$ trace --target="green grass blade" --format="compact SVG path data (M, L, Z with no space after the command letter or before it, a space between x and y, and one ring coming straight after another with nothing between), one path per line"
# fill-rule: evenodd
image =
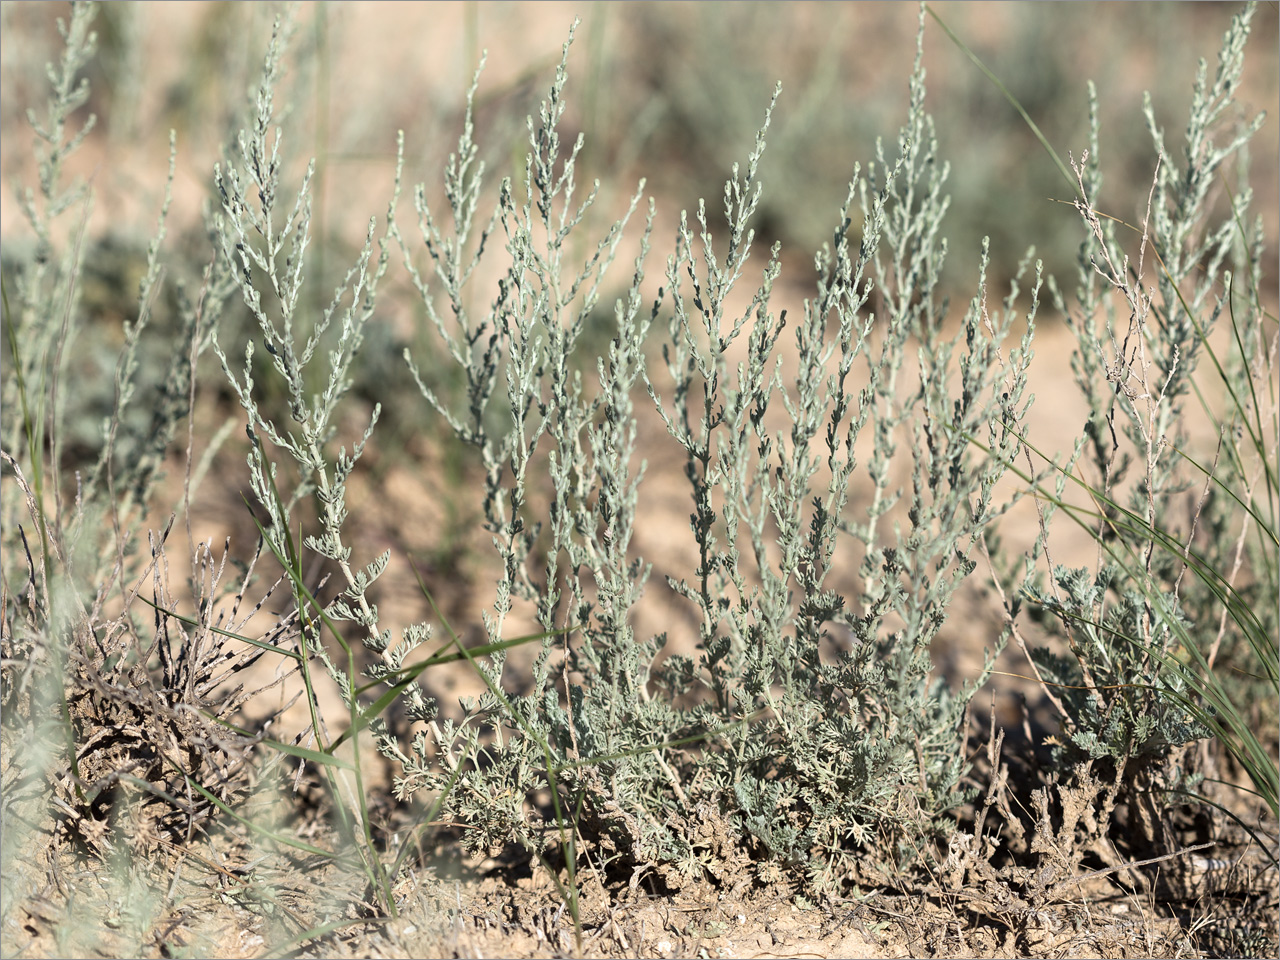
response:
M925 7L929 14L953 42L1001 92L1019 114L1050 157L1073 191L1077 186L1075 178L1050 144L1038 126L1007 87L957 35L941 18L930 4Z

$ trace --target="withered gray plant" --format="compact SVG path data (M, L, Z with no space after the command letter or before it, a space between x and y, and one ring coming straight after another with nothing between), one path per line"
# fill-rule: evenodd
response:
M193 539L188 511L201 479L189 417L195 392L195 369L221 307L219 286L208 272L196 297L173 275L174 298L164 299L166 238L175 153L173 138L158 219L119 347L103 358L112 368L110 410L87 431L96 441L87 453L66 448L75 420L85 418L78 344L90 335L94 312L79 297L88 251L83 239L92 201L92 187L68 176L69 160L95 124L80 113L90 96L84 70L95 53L94 4L76 3L59 25L64 51L47 69L48 97L43 110L27 112L38 162L36 187L16 185L18 203L35 244L4 266L3 484L0 508L4 550L0 740L4 754L2 855L7 932L11 908L58 871L58 854L36 857L32 845L51 838L103 856L149 858L164 844L187 843L222 820L222 808L249 790L253 739L225 725L259 689L235 680L263 651L226 643L226 632L244 628L272 591L269 585L257 604L247 596L257 557L236 562L228 546ZM162 500L162 467L186 418L186 471L180 503ZM140 377L146 341L165 339L165 367ZM286 614L268 633L268 640L289 635L293 618ZM213 456L221 437L201 442L203 456ZM196 606L189 618L174 615L179 603ZM186 555L176 571L169 564L173 552ZM159 515L161 529L144 528Z

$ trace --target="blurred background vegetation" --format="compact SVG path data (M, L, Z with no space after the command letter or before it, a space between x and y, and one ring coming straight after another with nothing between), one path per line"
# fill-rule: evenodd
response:
M478 138L494 176L521 173L526 115L536 110L573 17L583 20L570 59L569 129L587 132L579 182L598 177L608 190L627 194L641 175L670 218L702 197L717 205L729 166L748 150L777 80L784 87L761 172L766 191L759 233L782 241L801 270L826 237L855 161L872 161L876 136L894 136L903 113L918 9L904 3L446 3L415 5L355 2L299 5L288 82L293 130L285 145L297 161L317 157L321 246L338 251L362 238L364 216L382 214L391 185L397 129L405 129L411 161L405 181L437 183L440 164L455 144L466 84L483 49L490 55L479 93ZM89 235L125 247L147 235L151 218L118 215L152 210L163 181L169 128L178 131L179 211L193 232L200 203L209 197L218 146L235 136L279 6L268 4L104 4L98 14L99 54L89 75L98 127L82 160L97 197ZM1141 113L1142 91L1149 90L1175 150L1197 58L1212 57L1235 3L940 3L933 8L1011 90L1062 155L1082 150L1087 132L1087 79L1103 91L1102 124L1110 213L1133 220L1153 173L1150 140ZM1074 255L1075 213L1051 199L1072 199L1071 189L1001 93L931 21L926 34L929 99L943 155L951 160L951 282L969 287L980 237L991 235L994 263L1013 263L1033 241L1051 271L1065 276ZM30 173L31 139L24 112L41 96L44 63L59 50L54 18L67 14L62 3L5 2L3 8L2 156L6 186ZM1276 4L1266 4L1255 22L1242 109L1274 108L1277 99ZM1277 127L1269 123L1254 144L1254 163L1276 169ZM19 211L6 201L3 220L5 243L20 244ZM133 295L123 261L118 286ZM1275 196L1259 204L1276 219ZM1259 181L1275 191L1274 175Z

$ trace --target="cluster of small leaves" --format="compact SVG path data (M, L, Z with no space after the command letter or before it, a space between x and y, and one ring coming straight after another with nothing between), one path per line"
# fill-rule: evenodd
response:
M1092 414L1067 470L1085 454L1093 473L1089 492L1096 506L1099 559L1094 571L1055 567L1047 590L1034 575L1026 580L1026 594L1054 618L1073 655L1067 659L1043 649L1032 654L1045 679L1062 686L1058 696L1072 756L1105 757L1122 764L1130 757L1156 758L1209 732L1196 718L1194 690L1170 660L1188 664L1191 645L1210 647L1209 669L1219 648L1245 647L1244 638L1276 635L1274 603L1258 602L1274 579L1274 527L1250 506L1245 517L1234 508L1275 487L1249 449L1265 450L1265 433L1251 424L1265 351L1262 310L1256 299L1262 260L1262 223L1248 223L1246 144L1263 119L1237 123L1222 143L1215 141L1240 80L1244 47L1254 9L1251 4L1235 17L1225 36L1212 84L1203 60L1196 78L1182 163L1169 155L1148 95L1144 107L1158 162L1136 263L1124 257L1114 221L1101 218L1096 207L1101 190L1096 91L1090 87L1092 121L1089 148L1075 168L1086 237L1080 251L1075 309L1054 286L1054 299L1081 344L1071 362ZM1213 330L1227 314L1236 333L1228 368L1217 367L1233 414L1221 424L1219 451L1207 468L1188 457L1187 400L1193 389L1205 404L1205 392L1195 378ZM1215 213L1211 188L1233 156L1239 160L1240 190L1227 194L1226 211ZM1044 536L1027 562L1050 552ZM1130 316L1118 323L1115 293ZM1145 272L1155 269L1158 279L1144 288ZM1256 442L1238 443L1246 427ZM1231 262L1245 282L1233 281ZM1044 531L1054 509L1046 507Z
M214 345L227 379L248 415L250 487L267 516L263 531L276 556L291 570L299 610L310 608L313 599L303 592L297 545L290 539L293 510L304 497L314 497L321 532L305 537L305 547L339 566L345 585L319 617L306 616L303 630L307 653L322 662L353 714L359 707L355 660L343 636L335 636L348 652L347 664L335 662L323 642L324 625L347 622L357 625L361 644L378 658L365 672L373 682L397 682L406 656L429 638L430 630L423 624L409 626L398 643L380 625L377 607L368 593L391 559L387 551L362 567L354 565L342 529L347 518L346 485L374 429L381 408L375 405L368 428L349 453L344 445L334 455L327 450L336 433L335 415L352 384L350 372L376 304L378 286L390 260L386 237L380 243L380 256L373 260L376 219L371 219L357 262L349 268L320 317L310 317L303 290L307 249L311 239L313 161L309 164L291 204L285 201L281 129L275 124L274 95L293 22L285 18L276 22L256 96L256 112L251 129L240 132L237 156L215 169L215 185L224 211L212 224L223 257L235 274L242 297L256 322L274 374L285 387L291 424L278 426L259 404L254 377L254 340L245 341L243 370L237 374L215 337ZM414 681L401 690L411 719L430 721L436 706ZM380 716L371 723L379 751L404 764L411 761ZM297 476L282 495L280 466L270 458L264 439L291 462ZM317 371L323 386L313 391L307 374ZM327 335L336 322L336 341L326 349Z
M972 687L953 694L933 676L929 653L980 532L1000 513L991 491L1018 447L1033 305L1024 342L1005 359L1000 346L1018 316L1015 289L994 319L986 307L985 275L955 343L936 334L945 307L934 294L946 250L938 231L947 206L918 56L897 158L855 173L830 246L818 254L819 288L794 332L795 377L783 377L785 317L769 307L781 265L775 245L747 307L731 314L731 293L746 275L762 188L757 175L772 106L744 170L735 167L723 193L727 237L718 248L704 203L693 227L683 215L662 292L647 310L641 293L648 227L628 290L615 304L616 334L590 389L569 361L638 194L580 269L565 271L565 242L596 195L573 206L574 164L582 139L562 158L556 126L563 111L564 60L531 134L523 204L504 181L495 215L472 242L481 174L469 119L445 177L456 232L446 238L418 190L419 227L453 321L437 313L436 296L401 244L430 319L467 378L468 407L457 411L423 385L425 397L481 456L486 475L485 517L504 570L486 629L497 642L514 600L529 602L548 637L534 668L530 695L468 702L461 724L442 724L441 765L415 768L399 788L444 790L458 764L468 765L444 804L478 850L516 840L539 850L547 841L527 799L552 775L607 857L687 878L720 871L725 854L699 830L709 814L731 825L766 877L798 872L816 890L832 891L858 869L857 850L889 849L886 859L861 870L891 872L918 860L925 841L946 827L945 812L964 800L963 718ZM639 500L632 390L641 380L685 463L698 568L668 583L698 613L698 657L655 658L667 637L637 638L629 622L650 568L628 552ZM484 317L473 316L464 290L498 222L511 260ZM907 531L889 534L884 517L900 499L890 465L904 459L897 446L905 430L913 451ZM855 445L865 427L873 434L866 522L853 520ZM832 580L861 544L860 609L851 609ZM650 371L643 347L651 325L666 312L665 377ZM510 429L494 437L484 418L503 377ZM850 238L850 209L861 197L862 237ZM918 375L906 363L912 337L924 344ZM995 451L979 458L967 437L985 434ZM545 464L550 489L534 484L533 463ZM496 657L484 669L495 686L505 663ZM730 361L745 339L746 360ZM867 309L878 289L882 312Z
M1055 582L1067 604L1061 612L1051 600L1044 605L1074 622L1071 644L1075 658L1063 657L1046 648L1035 648L1030 654L1042 677L1059 688L1059 697L1070 722L1067 733L1072 753L1081 753L1094 759L1163 758L1172 748L1209 734L1176 699L1188 695L1187 685L1174 674L1160 669L1160 664L1138 645L1124 641L1140 634L1149 606L1144 596L1131 588L1111 602L1105 600L1119 574L1115 566L1105 565L1094 577L1085 569L1056 568ZM1082 611L1106 610L1101 623L1082 619ZM1175 633L1170 628L1153 631L1160 638ZM1105 689L1106 700L1094 693L1099 688Z
M647 322L640 293L648 228L627 299L615 305L617 335L595 369L600 389L587 393L582 372L569 363L600 298L599 288L640 198L639 191L584 264L566 278L567 241L595 201L599 184L576 206L574 168L583 138L563 157L557 127L565 108L562 96L567 77L563 58L537 125L530 119L523 203L504 180L495 212L470 246L483 172L471 134L472 84L463 134L446 170L445 195L455 224L452 237L443 235L428 206L425 186L416 188L417 224L453 317L450 324L439 313L428 281L414 264L408 241L392 226L431 322L466 378L467 410L455 411L425 384L409 352L405 355L424 395L465 443L477 448L485 473L484 518L502 563L493 610L483 615L489 642L499 642L514 602L529 602L547 636L533 669L533 696L510 698L514 718L493 693L465 704L461 722L441 722L436 747L447 762L417 762L396 785L400 793L442 788L444 775L469 755L477 757L476 770L462 775L450 794L448 809L475 828L466 837L479 850L517 840L539 849L541 822L525 813L527 794L544 786L546 760L540 740L556 743L560 763L612 755L635 748L635 729L618 708L646 699L647 670L658 643L635 641L626 617L647 578L647 567L629 555L639 477L631 465L637 436L631 390L641 373ZM490 236L501 225L510 261L485 315L474 317L465 291ZM565 668L584 672L589 682L572 685L567 702L556 702L552 656L569 628L582 631ZM529 502L535 464L544 465L551 485L544 522L534 518ZM482 667L492 687L501 687L506 657L499 651ZM486 412L495 402L509 421L496 434ZM656 761L646 752L633 762L650 767L638 781L652 783ZM670 724L664 718L639 733L661 735ZM538 570L535 546L545 543ZM497 395L500 375L505 381L505 395Z

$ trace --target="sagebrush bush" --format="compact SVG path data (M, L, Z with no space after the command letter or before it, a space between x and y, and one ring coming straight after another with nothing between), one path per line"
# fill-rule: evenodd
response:
M1128 786L1135 834L1153 856L1176 852L1159 801L1226 772L1198 767L1181 746L1212 735L1241 763L1274 816L1276 769L1248 702L1276 695L1275 319L1265 314L1262 222L1248 222L1247 144L1262 119L1229 123L1254 6L1232 21L1213 82L1201 66L1181 159L1169 152L1149 101L1145 111L1155 150L1152 193L1130 259L1116 223L1097 208L1103 157L1093 88L1089 145L1068 174L1084 228L1073 298L1047 279L1048 298L1079 340L1071 361L1091 415L1064 457L1028 435L1034 338L1044 305L1036 252L997 267L984 240L963 311L942 296L950 168L926 105L923 5L903 124L832 200L827 242L812 257L816 283L798 309L780 309L781 243L762 250L757 234L768 192L760 174L780 91L717 202L681 212L669 248L656 241L659 209L640 181L613 222L598 230L601 186L577 180L588 130L563 143L573 28L529 133L522 178L487 179L474 116L483 63L468 90L460 135L443 171L443 209L425 183L412 188L413 228L400 204L412 132L401 135L385 220L371 215L354 259L336 272L319 223L315 161L296 177L289 161L298 130L279 99L293 19L278 19L251 99L213 172L200 290L160 297L168 193L123 338L96 460L80 474L67 473L69 348L83 324L81 249L55 227L86 195L63 183L63 163L93 125L69 126L89 91L77 78L93 55L92 5L74 4L46 116L35 118L40 184L20 197L35 248L5 260L3 713L7 785L44 778L61 831L108 850L124 799L147 813L135 844L179 840L236 811L265 755L321 767L373 900L395 914L394 881L411 845L381 849L360 762L361 730L391 765L396 799L429 798L424 820L453 825L472 854L515 846L573 873L582 857L636 883L650 873L672 888L709 880L831 896L917 871L964 876L957 851L985 849L986 837L955 830L976 795L968 751L970 703L1012 636L1062 724L1053 768L1021 818L994 787L1010 831L1041 833L1016 853L1048 856L1051 790L1072 780L1105 825ZM474 510L493 549L497 578L472 645L424 621L394 629L377 607L392 551L368 554L348 503L348 483L378 440L388 363L387 286L405 276L433 348L403 351L425 432L447 433L479 480ZM215 434L197 466L193 409L200 358L214 355L247 435L247 501L262 540L240 556L190 537L191 498L225 434ZM933 664L959 589L986 559L1004 608L976 675L950 686ZM640 548L647 475L671 468L689 495L689 568L659 576ZM298 673L310 725L294 743L237 727L260 690L237 677L268 657ZM192 570L171 580L166 551L175 518L142 547L140 531L158 505L162 464L184 419L188 428L182 504ZM1087 525L1099 551L1090 569L1055 564L1050 528L1066 516ZM452 709L434 699L431 668L466 658L487 690ZM1040 535L1024 558L1000 554L998 524L1029 495L1039 512ZM644 635L636 626L654 588L668 590L691 628ZM139 382L140 350L158 313L172 344L164 370ZM1207 461L1187 428L1193 392L1221 440ZM312 665L336 684L346 716L324 717ZM1234 159L1239 186L1216 208L1210 191ZM353 437L342 432L366 396L372 411ZM264 629L258 616L269 598L286 607ZM1051 882L1076 882L1080 851L1066 865ZM537 644L527 672L506 651ZM1232 335L1224 357L1213 336L1219 325ZM989 288L988 275L1014 278L1006 292Z
M416 206L437 289L413 266L412 249L393 226L430 318L466 378L465 406L454 407L423 386L431 406L479 453L485 472L485 516L503 567L495 606L484 618L490 644L499 642L514 602L532 604L546 639L529 694L468 702L462 722L442 724L431 760L415 763L397 789L443 791L463 764L443 807L468 827L464 841L478 851L517 840L539 853L554 835L529 803L552 771L579 824L633 871L657 868L672 882L723 872L749 854L767 879L802 870L813 889L831 893L855 870L890 873L918 860L967 795L962 788L965 704L982 679L956 693L935 678L928 653L981 530L1003 510L992 491L1017 448L1035 296L1022 343L1005 358L1000 347L1018 316L1016 287L992 317L983 276L957 340L939 335L945 309L935 292L946 251L938 229L947 205L918 54L906 127L863 176L857 166L829 245L816 255L819 286L790 335L797 373L785 379L779 363L787 320L770 307L780 266L775 245L744 307L732 295L746 280L762 186L756 179L773 105L748 160L724 186L722 241L704 204L682 221L657 300L644 298L652 208L627 290L615 302L616 334L591 379L570 362L640 192L579 269L564 259L596 193L575 201L575 163L583 138L565 152L558 138L567 80L564 60L531 131L523 197L505 180L488 223L476 219L483 182L469 115L444 183L455 233L445 234L418 187ZM667 637L636 637L630 619L649 578L650 566L631 549L644 464L635 464L637 420L657 412L690 484L698 567L670 585L697 612L699 657L662 653ZM506 239L507 264L485 314L473 315L463 288L496 236ZM883 517L899 496L889 462L910 461L909 526L890 532ZM857 601L831 589L830 571L856 554L861 557ZM871 436L863 522L853 512L858 438ZM652 370L645 344L664 325L662 369ZM495 434L484 412L497 401L510 420ZM996 452L978 456L964 434L988 436ZM504 662L497 656L485 669L494 686L504 686ZM649 414L635 405L640 382L653 403ZM919 371L908 369L911 342L920 343ZM874 288L882 311L868 309Z
M1275 814L1275 767L1244 714L1251 698L1276 696L1276 492L1274 463L1274 333L1262 305L1264 237L1260 218L1250 221L1247 144L1265 119L1229 112L1242 74L1244 46L1255 10L1250 5L1233 18L1211 81L1203 59L1194 85L1182 156L1171 154L1148 95L1143 108L1154 149L1154 181L1131 257L1115 223L1095 207L1103 178L1096 91L1090 88L1090 144L1073 166L1085 236L1081 244L1074 305L1053 285L1053 299L1080 343L1071 363L1091 414L1056 489L1060 498L1069 475L1092 501L1082 508L1099 547L1095 567L1070 569L1054 563L1047 543L1051 505L1029 563L1043 555L1050 576L1027 575L1023 594L1050 613L1070 657L1040 647L1030 654L1058 708L1065 731L1064 759L1106 759L1118 773L1131 763L1142 795L1150 787L1151 762L1168 760L1184 742L1213 733L1236 755ZM1193 427L1219 437L1211 462L1194 446ZM1191 771L1176 766L1163 772L1168 789L1186 789ZM1233 159L1241 186L1234 193L1221 174ZM1229 332L1225 357L1215 345L1219 325Z

